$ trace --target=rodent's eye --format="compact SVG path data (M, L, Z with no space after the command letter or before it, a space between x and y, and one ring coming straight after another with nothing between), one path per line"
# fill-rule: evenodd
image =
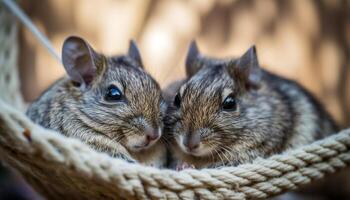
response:
M230 95L223 101L222 108L226 111L235 111L237 108L237 104L236 99L232 96L234 95Z
M174 99L174 104L178 109L180 107L181 101L180 95L178 92Z
M107 90L107 94L105 96L105 100L108 101L118 101L122 99L122 93L119 88L113 85L109 86Z

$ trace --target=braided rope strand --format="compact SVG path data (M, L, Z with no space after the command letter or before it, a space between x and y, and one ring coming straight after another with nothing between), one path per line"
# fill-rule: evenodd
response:
M74 180L88 188L89 195L93 191L104 191L108 189L111 196L117 197L145 199L191 199L196 196L202 199L260 199L276 195L288 190L293 190L314 180L323 178L325 174L331 173L348 165L350 161L350 129L303 147L265 159L259 158L250 164L246 164L235 167L225 167L218 169L208 169L198 170L190 169L178 172L172 170L160 169L127 163L122 160L111 158L105 154L96 152L78 140L65 137L53 131L45 129L32 123L29 119L20 112L12 108L5 103L0 101L0 123L1 127L0 142L0 156L18 170L18 164L29 166L36 164L41 172L41 176L51 181L47 184L63 192L66 188L64 184L55 185L59 181L49 176L58 169L70 180L62 180L66 185ZM86 195L87 191L77 187L76 188L80 195ZM100 181L113 187L104 188L97 183ZM30 132L30 140L22 133L26 130ZM22 160L15 157L20 154L28 159ZM35 176L34 172L31 176Z

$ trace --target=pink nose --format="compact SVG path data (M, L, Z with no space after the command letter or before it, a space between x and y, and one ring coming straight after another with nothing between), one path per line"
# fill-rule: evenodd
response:
M150 128L149 128L145 130L146 137L148 141L152 141L158 139L159 135L159 133L158 129Z
M192 151L198 148L199 147L199 143L193 144L195 143L188 143L188 145L187 146L190 151Z
M200 138L199 134L190 134L186 137L185 138L183 142L184 146L186 146L190 152L191 151L192 151L198 148L200 143Z

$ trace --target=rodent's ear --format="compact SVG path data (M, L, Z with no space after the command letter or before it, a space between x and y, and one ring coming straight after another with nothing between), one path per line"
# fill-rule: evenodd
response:
M190 44L186 59L185 63L186 67L186 73L188 78L192 76L197 72L199 71L202 66L200 60L201 54L198 49L198 47L195 40L193 40Z
M228 70L231 76L242 86L251 88L251 87L255 88L258 87L261 79L261 70L259 64L255 45L254 45L248 49L240 58L232 62L228 65Z
M143 68L143 66L141 56L138 48L135 41L134 40L130 40L129 48L128 52L128 56L130 57L138 63L139 67Z
M72 80L84 85L85 86L89 85L93 80L96 77L98 69L97 68L97 61L100 55L95 52L92 48L86 41L79 37L73 36L69 36L64 42L62 50L62 62L64 66L67 73Z

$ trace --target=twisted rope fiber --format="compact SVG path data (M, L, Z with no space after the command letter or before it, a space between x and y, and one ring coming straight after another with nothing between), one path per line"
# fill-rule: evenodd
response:
M17 68L17 57L18 51L17 38L17 34L18 28L13 16L12 17L9 13L5 11L0 2L0 77L0 97L8 103L21 109L23 108L22 98L18 91L19 91L19 82Z
M350 128L335 135L306 146L264 159L257 159L251 164L246 164L235 167L224 167L220 169L186 170L179 172L171 170L151 168L135 164L130 164L118 159L111 158L105 154L96 152L78 140L68 138L34 124L20 112L1 102L0 107L0 122L1 126L0 143L1 150L0 155L9 161L11 156L22 155L36 160L17 160L17 162L26 165L30 165L36 162L38 166L49 172L45 176L49 177L52 170L63 169L61 173L67 173L67 177L71 176L80 177L85 176L87 189L90 184L100 187L91 180L99 180L114 186L107 188L111 194L127 198L134 197L141 199L156 199L160 198L179 199L193 199L196 195L202 199L247 199L266 198L308 183L314 180L322 178L324 174L333 172L346 166L350 161ZM29 136L22 133L30 132ZM40 166L43 164L51 166ZM98 189L103 191L102 187Z
M179 172L171 170L152 168L126 162L95 151L77 139L68 138L53 131L45 129L33 123L19 110L22 106L16 63L17 51L17 42L16 37L17 29L13 19L0 7L0 129L0 159L19 171L34 188L49 199L61 199L65 197L80 199L84 198L95 199L103 198L108 199L193 199L197 196L201 199L252 199L265 198L298 188L300 186L321 178L326 174L345 167L350 161L350 128L337 134L306 146L264 159L260 158L256 160L251 164L246 164L235 167L224 167L220 169L186 170Z

